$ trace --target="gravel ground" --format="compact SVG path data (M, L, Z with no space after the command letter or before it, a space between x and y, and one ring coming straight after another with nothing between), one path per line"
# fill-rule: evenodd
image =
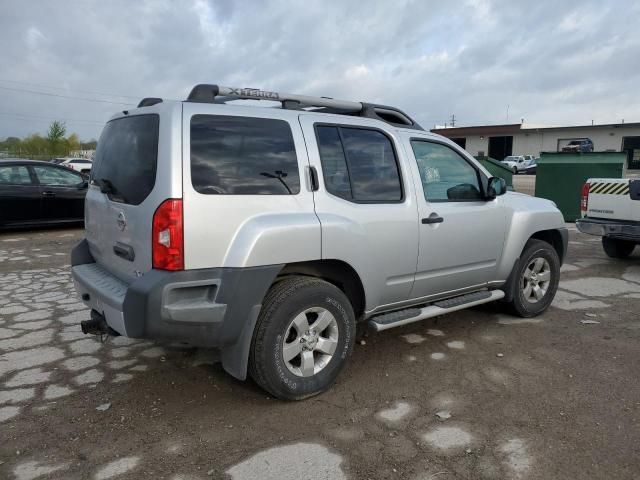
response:
M579 234L571 225L571 244L558 295L551 309L539 318L525 320L506 315L494 304L366 337L364 344L359 344L336 385L325 394L303 402L284 403L269 397L251 382L239 382L222 372L215 352L118 338L104 342L80 334L79 322L90 314L75 298L69 275L68 251L83 233L78 229L0 233L0 478L33 479L202 479L213 478L246 479L631 479L640 476L640 251L627 261L614 261L604 256L598 239Z
M516 191L530 195L534 195L535 191L535 185L536 175L521 175L523 174L513 176L513 184Z

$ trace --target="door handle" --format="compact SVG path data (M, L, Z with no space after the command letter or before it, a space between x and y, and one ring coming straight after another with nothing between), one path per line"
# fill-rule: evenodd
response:
M135 255L134 249L131 246L118 242L113 246L113 250L116 255L129 261L134 261Z
M49 191L44 191L43 193L42 191L42 196L49 197L55 197L57 193Z
M430 215L430 216L426 218L422 218L422 224L432 224L443 223L444 219L445 218L441 217L434 213Z
M318 191L319 189L318 174L316 168L312 166L307 167L308 170L309 180L311 191Z

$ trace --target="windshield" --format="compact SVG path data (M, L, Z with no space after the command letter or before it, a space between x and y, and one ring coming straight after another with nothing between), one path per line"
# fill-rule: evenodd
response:
M138 205L147 197L155 185L158 144L159 116L155 114L148 114L116 119L107 123L98 142L91 178L92 184L100 186L103 192L108 194L111 200L123 203Z

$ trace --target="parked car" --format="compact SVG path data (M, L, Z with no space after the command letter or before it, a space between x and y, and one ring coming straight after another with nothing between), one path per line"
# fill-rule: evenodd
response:
M524 174L531 175L535 175L537 172L537 160L538 159L534 158L528 162L523 171Z
M572 140L566 145L562 148L562 152L594 152L594 143L588 138L584 139Z
M68 158L63 161L59 164L61 165L74 170L85 174L89 174L91 170L93 162L90 160L83 158Z
M611 258L625 258L631 255L637 245L640 245L640 180L635 179L599 178L590 178L583 186L581 194L581 210L582 218L576 221L577 228L583 233L602 237L602 244L604 252Z
M524 155L519 155L515 156L508 156L500 162L512 169L513 173L516 174L521 171L525 169L527 160Z
M7 160L3 159L0 163L0 228L22 227L46 224L82 223L84 216L84 200L88 185L87 181L81 174L63 167L42 161L12 159Z
M250 374L261 387L281 399L303 399L329 388L353 350L357 322L365 322L376 332L501 299L518 315L529 318L547 310L558 287L560 267L567 250L567 229L561 213L551 201L506 191L505 180L493 176L462 148L444 137L425 131L404 112L390 106L199 84L184 102L143 99L137 108L115 114L106 125L99 140L86 203L85 239L72 250L71 269L77 293L91 311L91 319L80 323L84 333L177 340L220 349L223 369L240 380ZM281 108L225 103L226 99L279 100Z

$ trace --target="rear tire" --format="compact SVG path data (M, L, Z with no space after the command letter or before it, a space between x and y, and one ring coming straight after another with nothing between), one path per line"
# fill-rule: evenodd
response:
M332 284L317 278L294 276L280 281L271 287L267 294L258 318L252 341L249 362L249 373L256 383L272 395L282 400L299 400L321 393L333 384L353 349L355 338L355 316L351 305L345 294Z
M517 175L518 171L517 167L513 167L513 175Z
M636 244L635 242L603 236L602 239L602 245L605 252L608 256L612 258L616 258L620 259L629 257L632 253L635 248Z
M522 317L533 317L542 313L550 306L558 287L560 272L560 261L557 253L551 245L541 240L532 239L527 242L507 288L512 292L512 299L507 304L513 313Z

